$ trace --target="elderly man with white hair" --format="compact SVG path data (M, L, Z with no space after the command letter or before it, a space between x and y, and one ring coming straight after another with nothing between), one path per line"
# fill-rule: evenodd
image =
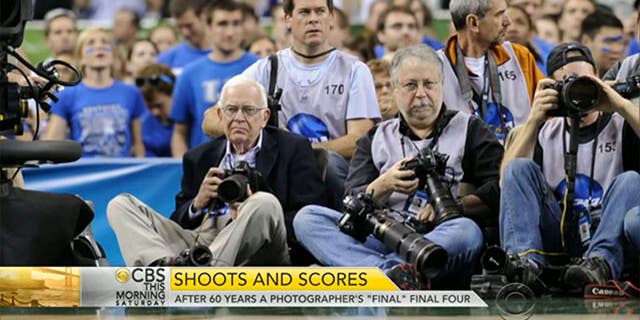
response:
M109 222L116 234L127 265L180 265L185 263L177 258L181 252L196 245L208 246L212 254L211 265L222 266L249 265L285 265L290 263L287 240L294 241L291 225L295 213L304 206L310 204L324 204L325 192L311 146L307 139L276 128L265 128L270 115L264 88L257 82L245 76L239 75L230 79L223 88L218 111L225 134L188 151L183 157L183 175L181 189L176 198L176 208L169 220L130 194L120 194L109 203L107 211ZM263 176L247 186L246 199L228 203L223 202L219 195L218 188L226 173L237 167L242 162L256 170Z

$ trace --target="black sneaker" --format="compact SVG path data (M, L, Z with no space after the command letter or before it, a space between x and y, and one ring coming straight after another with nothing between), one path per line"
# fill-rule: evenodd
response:
M387 277L393 281L401 290L424 290L425 288L421 281L421 276L417 271L414 265L409 263L402 263L396 265L386 272Z
M578 264L569 265L564 276L564 283L572 287L582 289L588 284L604 284L612 278L610 267L603 257L597 256L582 259Z

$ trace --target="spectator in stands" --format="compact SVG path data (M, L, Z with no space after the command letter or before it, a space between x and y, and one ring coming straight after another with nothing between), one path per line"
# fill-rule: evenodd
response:
M361 62L365 62L375 58L375 53L374 55L373 49L370 44L370 40L365 37L366 36L362 34L353 36L351 40L346 43L342 50L347 53L351 54L359 58Z
M207 11L208 2L204 0L171 0L170 5L171 15L175 21L176 27L185 40L182 43L164 52L158 56L157 62L164 64L170 67L176 76L179 76L183 69L187 64L207 55L211 52L207 30L206 18L201 14Z
M254 39L247 49L247 51L256 56L261 57L266 57L276 52L276 44L274 40L268 36L265 35Z
M277 49L280 50L287 48L291 45L291 33L285 22L285 16L283 7L281 3L273 6L271 10L272 20L272 30L271 37L275 40L277 45Z
M172 94L175 81L175 77L169 68L161 64L148 64L136 72L135 83L143 95L148 112L143 115L141 120L142 124L142 135L146 157L171 157L171 139L173 132L173 123L169 118L172 102Z
M158 51L154 44L149 40L145 39L141 39L134 42L127 54L127 58L125 66L123 82L133 85L135 76L137 75L140 69L150 64L154 63L158 54Z
M247 3L238 3L242 7L243 17L243 31L244 37L242 46L245 47L251 43L255 39L265 34L264 33L258 17L255 12L254 7Z
M623 223L626 213L640 204L640 163L637 150L640 143L640 120L637 107L630 101L624 98L596 77L596 64L588 48L578 43L557 45L547 60L547 70L552 79L543 79L538 84L530 115L506 151L501 168L502 172L500 223L501 242L504 249L523 258L520 262L520 278L514 281L531 284L540 273L541 268L550 263L552 257L569 254L585 256L578 264L570 265L564 275L564 282L568 285L582 290L587 283L603 284L611 279L618 279L626 259L623 248L630 242L625 236ZM593 109L580 115L579 123L570 118L559 117L549 118L549 111L559 108L559 93L551 86L569 74L589 77L598 84L601 96L600 103ZM571 204L571 212L565 209L568 190L564 166L566 146L569 140L569 126L577 126L579 143L577 154L574 200ZM576 225L566 230L565 212L580 218ZM637 258L637 249L633 255Z
M149 30L149 40L154 43L158 50L159 54L163 53L177 44L178 36L175 30L172 26L166 25L158 25Z
M615 64L624 58L627 52L629 41L623 31L623 24L612 12L598 8L596 11L589 15L582 21L580 42L590 49L596 64L597 74L601 77Z
M337 8L334 8L334 19L333 26L331 29L329 37L329 43L337 49L341 50L351 38L351 26L349 21L349 17L345 13L345 12Z
M140 17L133 9L124 7L117 11L113 20L112 32L117 50L124 58L130 50L137 38L137 35L140 30Z
M139 91L134 87L114 79L114 49L111 35L104 29L87 29L79 36L76 48L76 60L83 75L82 83L76 86L69 87L57 94L59 101L53 102L45 139L54 140L60 140L65 139L68 130L71 139L77 141L81 144L84 157L106 156L111 157L128 157L132 155L138 157L144 157L144 147L142 141L140 118L144 111L144 101Z
M444 44L435 38L435 34L431 28L432 18L431 12L425 3L421 0L393 0L392 3L395 6L401 6L408 7L414 14L417 21L419 37L421 42L431 47L435 50L438 50L444 47Z
M323 148L330 151L326 180L328 188L332 193L330 197L331 206L335 208L341 207L344 181L348 168L348 162L355 149L355 141L370 129L380 116L377 104L372 76L366 65L352 56L337 50L330 45L328 41L333 14L333 4L331 0L286 0L284 4L285 18L293 36L292 47L277 52L278 64L276 86L283 90L281 100L282 109L279 113L279 124L294 133L306 136L312 143L315 148ZM263 58L243 73L267 87L270 81L271 64L268 59ZM211 112L205 124L206 132L215 135L220 134L221 130L215 115Z
M397 50L391 65L391 81L400 116L380 123L358 141L345 186L347 193L354 194L367 191L379 205L402 212L424 222L434 222L437 214L429 204L429 196L424 190L418 190L419 179L412 170L401 170L402 165L417 155L422 148L429 148L448 155L444 180L451 181L450 190L457 197L459 184L463 181L476 185L477 191L460 198L464 211L463 216L442 222L423 236L426 240L443 247L448 254L446 266L433 271L432 278L456 277L453 281L468 280L484 246L483 235L477 224L469 218L468 211L474 208L484 208L488 220L497 220L498 192L498 162L502 157L502 148L492 132L484 122L463 112L447 110L443 102L443 64L433 49L423 44ZM406 257L386 246L373 235L369 235L365 242L361 242L340 230L336 225L342 216L341 212L318 206L306 206L298 213L294 221L294 230L299 241L308 250L324 265L337 266L369 266L382 268L401 289L424 289L429 279L421 278L413 265L407 265ZM404 221L404 217L395 216L391 212L386 216L393 221Z
M533 50L534 58L537 54L540 58L536 57L540 70L544 72L545 68L546 58L555 45L559 41L548 42L539 37L536 32L536 28L533 23L529 23L532 27L533 34L531 36L529 41L535 50L535 54ZM529 21L537 21L541 16L541 9L543 0L508 0L508 6L517 6L523 9L526 14ZM530 50L533 48L529 47L527 48Z
M566 0L544 0L542 7L541 14L543 15L547 15L559 18L562 13L563 9L563 5L565 4Z
M556 19L552 16L546 15L535 20L535 28L537 37L546 42L554 45L559 44L560 40L560 31L558 27Z
M324 204L324 190L309 142L303 138L276 128L265 128L269 115L265 90L261 85L244 76L240 75L230 79L223 88L218 112L224 128L224 135L193 149L186 153L183 162L184 169L181 188L176 198L176 208L169 220L130 194L122 194L110 201L107 210L108 221L116 234L127 265L176 265L175 256L198 243L209 247L213 255L211 264L215 266L254 265L289 265L289 253L287 249L287 238L293 239L292 221L297 211L307 204ZM240 161L244 161L261 173L264 179L257 188L249 187L247 191L248 197L241 202L222 204L217 191L224 172L237 166Z
M392 6L383 12L378 20L377 37L380 42L383 46L383 50L376 52L377 57L386 59L390 61L394 52L399 49L419 43L421 37L418 31L418 25L417 20L413 12L407 7L398 7Z
M546 69L545 62L546 64L546 55L543 55L533 42L533 36L535 32L533 23L529 15L520 7L511 5L506 9L506 14L512 22L507 28L504 40L519 44L526 47L530 51L534 58L539 69L544 73Z
M603 77L603 80L615 80L621 82L626 82L631 80L631 77L635 76L640 75L640 53L636 53L627 57L623 60L619 61L610 68ZM640 37L640 14L636 14L636 18L638 23L636 25L636 40ZM640 11L638 8L637 11Z
M76 21L76 15L71 11L66 9L58 8L48 12L45 16L44 21L44 31L46 44L50 51L51 56L54 57L60 54L65 53L72 54L76 45L78 31Z
M90 18L91 20L98 21L108 22L113 20L119 10L123 8L130 8L136 12L140 17L145 15L146 9L146 0L89 0L89 2L92 14Z
M524 122L528 116L536 84L544 76L537 66L535 59L524 46L503 41L511 21L506 14L507 5L505 0L451 0L450 7L452 21L457 33L447 40L447 47L438 52L444 62L444 78L446 90L445 95L445 104L450 108L471 113L485 120L495 132L498 140L503 141L510 130L516 125Z
M541 15L541 11L544 0L509 0L508 3L509 6L517 6L523 9L532 21L537 20Z
M561 43L576 42L580 42L581 26L583 20L590 14L596 10L595 0L568 0L564 2L562 12L558 21L558 26L561 32L562 39Z
M243 38L243 15L241 7L236 2L224 1L212 6L205 15L207 20L208 32L213 50L209 55L194 62L185 68L183 74L179 76L176 84L171 114L171 119L175 122L172 143L172 156L181 158L188 149L193 148L202 143L211 140L202 132L202 125L205 110L218 102L221 90L226 80L242 72L256 61L257 57L244 51L241 46Z
M379 59L376 59L366 62L373 76L378 104L382 118L382 120L385 120L396 117L398 112L397 106L392 94L392 88L390 80L390 63L385 60Z

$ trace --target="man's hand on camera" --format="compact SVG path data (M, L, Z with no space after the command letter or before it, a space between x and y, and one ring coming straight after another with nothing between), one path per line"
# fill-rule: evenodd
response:
M552 87L555 81L551 79L546 78L540 80L537 85L536 91L534 96L530 114L527 121L533 121L536 126L542 124L548 118L547 113L550 110L557 109L559 99L558 92Z
M234 220L237 218L238 214L238 209L243 202L235 202L226 204L229 206L229 212L232 219ZM249 185L247 184L246 190L246 194L247 198L248 199L253 193Z
M199 190L196 196L193 201L192 205L194 211L198 211L204 209L208 205L210 201L218 197L218 193L217 192L218 186L222 180L220 177L224 175L224 169L215 167L209 169L202 182Z
M430 204L427 204L416 216L416 220L417 220L424 223L430 223L434 221L436 217L435 211L433 209Z
M599 104L596 106L595 110L611 113L616 112L622 113L621 110L629 105L633 105L633 103L627 99L626 99L613 89L612 85L616 83L615 81L609 81L605 82L595 76L591 75L585 75L588 77L597 83L598 83L601 88L601 95Z
M374 192L373 196L375 201L379 203L385 203L393 192L398 192L406 194L412 194L417 188L420 180L415 175L414 170L401 170L401 168L405 162L412 159L414 157L406 157L395 164L371 183L367 188L367 193Z

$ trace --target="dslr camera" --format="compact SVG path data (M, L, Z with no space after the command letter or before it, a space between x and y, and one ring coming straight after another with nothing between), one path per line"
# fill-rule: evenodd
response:
M601 97L600 98L601 89L599 84L590 78L573 74L568 74L562 80L556 81L552 88L559 92L559 99L558 108L547 112L547 116L560 117L572 117L579 116L593 109L599 104ZM631 99L640 96L640 74L632 77L627 82L619 83L612 86L621 96L627 99Z
M462 214L462 209L452 195L450 189L443 184L441 178L445 173L448 156L435 151L428 147L424 147L415 158L406 162L402 165L401 170L412 170L414 174L419 180L418 190L423 190L429 197L429 202L433 209L436 215L435 226L445 221L460 217ZM423 223L416 222L418 225Z
M246 193L247 185L254 192L261 190L266 190L264 179L259 171L251 167L246 161L240 161L232 170L225 170L222 181L218 186L218 196L221 201L225 203L238 202L244 202L248 197Z
M353 196L348 196L343 200L344 213L338 223L340 230L361 242L365 242L368 235L372 234L406 261L415 265L416 269L425 278L434 278L446 265L448 254L442 247L425 238L410 227L388 216L388 211L377 205L370 195L363 192Z

